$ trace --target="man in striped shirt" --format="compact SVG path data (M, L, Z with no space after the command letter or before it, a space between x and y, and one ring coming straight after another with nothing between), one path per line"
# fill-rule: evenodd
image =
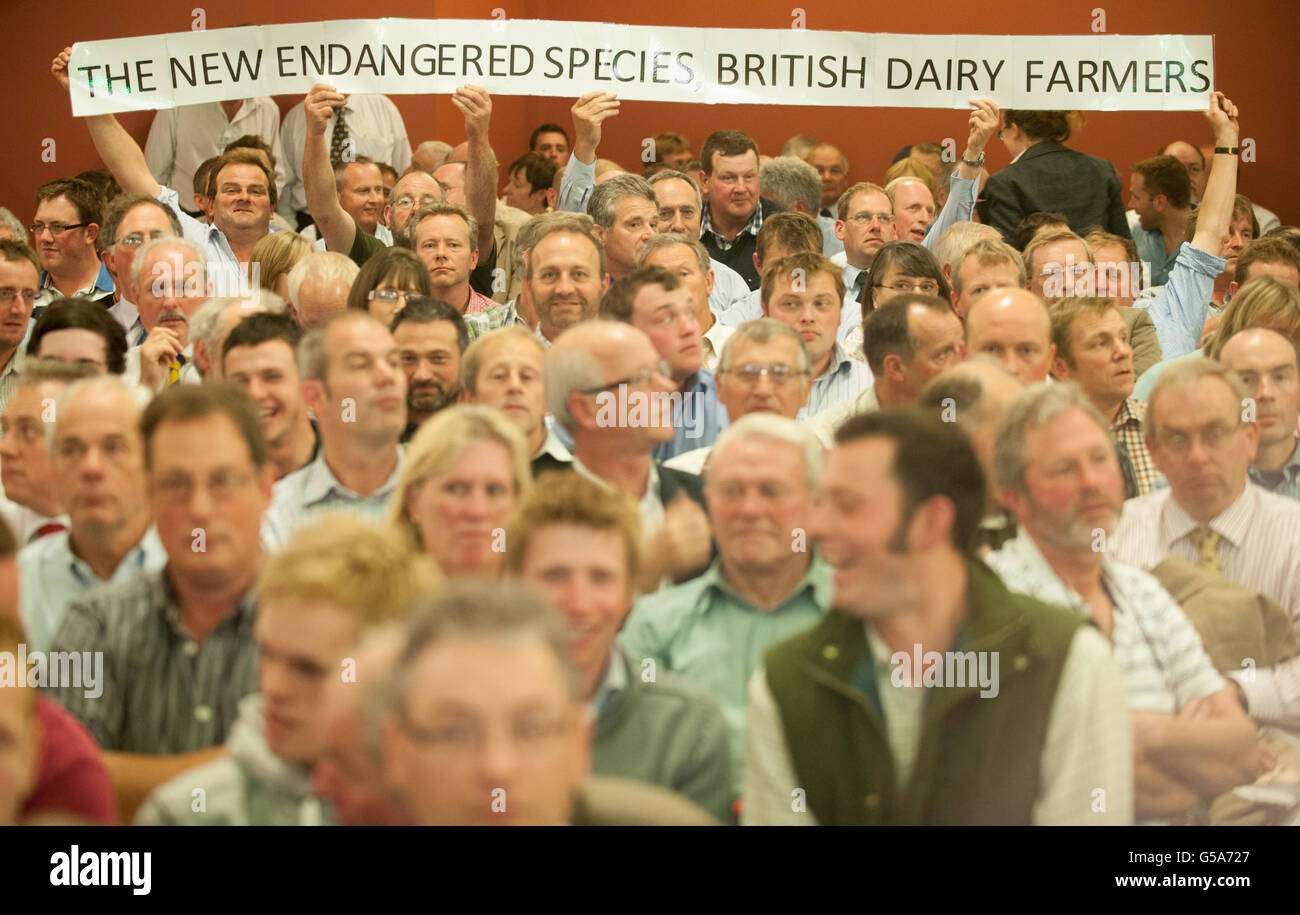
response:
M1220 352L1220 361L1227 367L1238 373L1249 389L1255 404L1260 433L1259 447L1249 471L1252 481L1273 492L1300 500L1300 450L1297 446L1297 423L1300 416L1300 369L1295 345L1279 332L1270 328L1252 327L1238 333L1225 343Z
M1123 506L1123 481L1108 423L1080 386L1068 384L1032 386L1016 398L1005 417L995 445L995 466L1002 499L1016 515L1020 533L986 560L1011 589L1089 616L1111 641L1126 683L1134 727L1135 813L1138 820L1169 819L1257 777L1261 761L1259 740L1233 689L1216 671L1195 628L1171 596L1149 574L1113 559L1104 549L1106 537L1113 533ZM1110 310L1122 330L1122 318Z
M1196 357L1170 365L1151 392L1144 428L1147 444L1158 469L1167 476L1170 486L1125 502L1122 520L1109 545L1114 558L1148 570L1172 555L1221 573L1224 579L1259 592L1277 601L1291 616L1294 627L1300 632L1300 504L1250 483L1247 472L1260 438L1258 423L1242 419L1249 392L1238 376L1216 361ZM1248 713L1257 722L1289 727L1300 726L1300 657L1269 668L1245 670L1228 675L1238 688Z
M69 605L51 651L102 652L102 676L92 690L79 683L51 688L50 693L88 728L102 748L125 820L154 786L219 755L241 698L256 690L255 645L252 636L256 600L252 590L261 560L259 526L271 498L272 471L255 405L242 389L219 383L171 386L152 401L141 419L152 514L168 560L165 568L98 589Z

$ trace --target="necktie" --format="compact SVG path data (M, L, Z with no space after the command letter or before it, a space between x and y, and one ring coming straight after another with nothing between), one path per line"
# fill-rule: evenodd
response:
M169 371L166 383L166 387L170 387L178 382L182 366L186 364L186 357L182 354L169 364Z
M1221 567L1217 549L1221 538L1218 532L1207 526L1202 526L1194 530L1190 536L1194 545L1198 547L1199 557L1196 564L1200 567L1216 573L1221 573Z
M343 114L343 108L336 110L334 128L331 139L330 152L331 164L337 166L341 161L345 142L350 138L349 129Z

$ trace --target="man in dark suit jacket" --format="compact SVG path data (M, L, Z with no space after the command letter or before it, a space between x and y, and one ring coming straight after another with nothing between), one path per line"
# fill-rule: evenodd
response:
M1065 215L1072 230L1082 235L1096 226L1126 239L1130 237L1122 196L1123 186L1112 163L1105 159L1073 150L1063 145L1071 132L1063 112L1004 111L1004 129L997 134L1014 158L1011 164L989 178L977 209L981 221L997 228L1009 242L1021 218L1033 212L1052 211Z
M710 559L712 540L699 476L669 468L651 458L654 448L674 435L669 397L676 388L649 337L638 328L619 322L584 322L570 328L546 353L544 384L547 410L574 439L572 471L627 493L637 505L646 547L639 584L643 590L655 590L664 576L678 581L702 571Z
M704 199L700 236L711 257L736 271L744 278L752 291L759 288L760 278L754 259L757 235L764 219L785 209L770 199L759 197L759 155L756 143L740 130L715 131L706 139L701 152L703 179L701 187Z

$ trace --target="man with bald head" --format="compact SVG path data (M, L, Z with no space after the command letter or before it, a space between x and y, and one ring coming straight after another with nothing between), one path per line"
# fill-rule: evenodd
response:
M1192 204L1198 204L1204 195L1209 174L1204 157L1198 148L1187 141L1175 140L1161 150L1161 155L1171 156L1179 161L1187 171L1191 186L1190 193Z
M552 345L546 356L544 386L547 409L574 440L573 471L628 494L638 505L642 534L647 542L647 569L641 579L653 591L665 575L681 578L704 566L710 554L709 524L702 510L703 496L700 477L671 469L651 459L653 450L674 437L670 395L675 388L670 369L646 334L633 325L612 321L588 321L571 328Z
M1219 361L1240 376L1250 392L1259 429L1258 449L1249 469L1250 478L1256 484L1278 494L1300 500L1300 451L1297 447L1296 429L1300 411L1300 373L1296 348L1290 340L1272 328L1252 327L1239 332L1225 343L1219 355Z
M989 291L971 305L965 321L965 341L967 355L986 354L1002 362L1024 385L1045 381L1056 350L1051 341L1051 322L1046 304L1034 293L1020 288L1001 288Z
M311 252L298 261L288 274L289 307L298 323L307 331L323 326L333 316L346 310L349 291L360 270L354 261L334 251Z

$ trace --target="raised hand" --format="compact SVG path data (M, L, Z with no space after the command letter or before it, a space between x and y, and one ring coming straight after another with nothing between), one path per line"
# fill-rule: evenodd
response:
M607 118L618 115L621 103L614 94L599 91L586 94L579 98L571 108L571 112L575 131L574 152L582 162L594 161L594 155L602 137L602 124Z
M335 109L344 106L346 98L330 85L318 83L311 88L304 101L304 110L307 127L314 135L325 135L329 121L334 115Z
M473 142L477 140L486 140L488 136L492 111L492 101L488 91L478 86L466 85L457 89L450 98L453 103L464 116L467 139Z
M51 66L51 73L56 82L62 87L64 91L68 91L70 87L68 68L72 51L71 47L65 47L53 60Z

